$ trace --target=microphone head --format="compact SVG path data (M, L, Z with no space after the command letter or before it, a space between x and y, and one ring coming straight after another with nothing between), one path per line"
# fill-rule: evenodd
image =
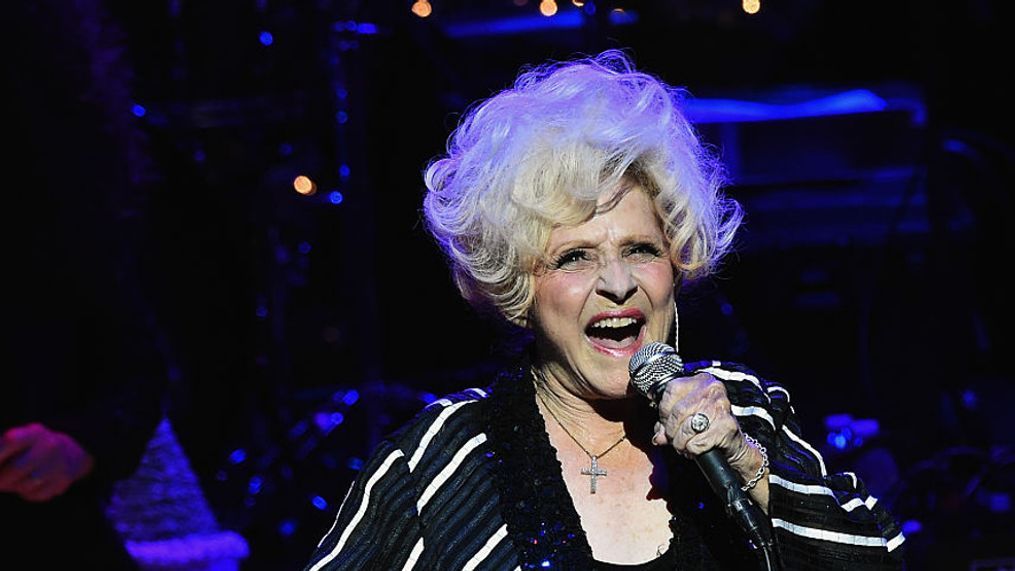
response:
M684 367L681 359L674 348L659 342L653 342L639 349L632 357L629 363L629 373L631 377L631 383L639 393L648 398L654 400L656 391L669 380L684 373Z

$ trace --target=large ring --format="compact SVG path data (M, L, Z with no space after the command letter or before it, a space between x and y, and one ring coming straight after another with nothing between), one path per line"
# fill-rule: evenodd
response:
M697 435L707 430L710 424L710 419L704 413L698 412L691 416L690 423L691 428Z

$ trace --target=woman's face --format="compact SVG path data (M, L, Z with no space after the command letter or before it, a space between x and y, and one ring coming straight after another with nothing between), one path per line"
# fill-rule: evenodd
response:
M600 210L592 219L577 226L558 227L552 230L547 248L547 264L534 275L534 299L531 316L537 339L537 358L546 376L559 382L565 390L586 399L619 398L627 396L629 380L628 364L632 355L647 342L665 341L673 320L674 272L668 257L667 244L651 200L639 186L633 186L612 208ZM599 204L604 205L612 197L604 195Z

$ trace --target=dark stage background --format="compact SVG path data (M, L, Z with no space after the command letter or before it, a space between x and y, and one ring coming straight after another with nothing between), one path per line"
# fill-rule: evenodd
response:
M1012 566L1012 436L1005 418L1014 393L1008 357L1013 308L1007 272L1015 251L1011 122L1009 2L986 0L964 2L763 0L755 15L735 1L558 1L554 16L542 16L539 0L435 0L186 2L111 0L94 8L105 12L135 73L130 115L146 132L157 178L147 196L142 263L144 282L171 367L170 421L219 524L248 541L247 570L300 567L325 531L361 461L380 437L439 394L485 383L505 357L497 328L473 315L454 289L441 256L421 225L422 169L441 149L466 105L508 86L522 65L625 47L639 67L691 92L688 107L704 138L720 150L731 171L729 194L744 203L748 218L738 249L717 278L697 285L680 300L684 360L712 358L741 361L789 385L811 442L820 443L830 467L853 467L905 525L912 567L964 568L1005 557ZM313 182L312 194L297 193L293 181L302 174Z

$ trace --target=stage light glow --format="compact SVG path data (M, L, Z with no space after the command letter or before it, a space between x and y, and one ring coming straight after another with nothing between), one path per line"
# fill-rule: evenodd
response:
M272 45L274 40L273 36L270 32L266 31L262 31L259 35L259 40L262 45L267 46Z
M293 535L297 527L295 522L291 520L284 520L278 527L278 533L284 537L288 537Z
M558 8L556 2L553 0L542 0L539 6L539 10L543 16L550 17L557 13Z
M298 175L293 182L293 186L297 193L306 196L312 195L316 192L317 188L316 184L308 177L304 175Z
M236 449L230 454L229 459L232 464L239 464L245 461L247 455L245 450L241 449Z
M572 0L572 4L577 7L579 8L583 7L585 3L584 0Z
M255 475L249 480L248 487L248 493L254 495L258 494L262 490L263 484L263 478L259 476Z
M421 18L425 18L429 16L432 12L432 7L427 0L416 0L412 6L411 11L416 15Z
M760 10L760 0L743 0L742 5L744 11L749 14L757 14Z

